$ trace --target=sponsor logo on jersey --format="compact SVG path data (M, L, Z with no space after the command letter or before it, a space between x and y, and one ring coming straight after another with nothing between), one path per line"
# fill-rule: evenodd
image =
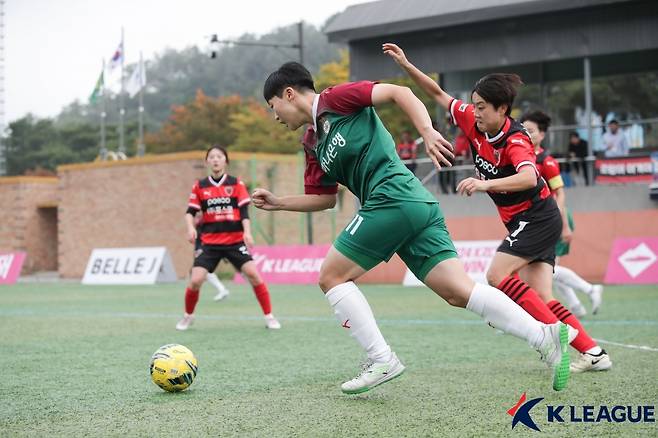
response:
M469 104L463 103L459 106L458 111L463 112L465 112L466 109L468 105Z
M341 148L346 146L346 141L342 135L338 131L333 137L329 143L325 152L321 159L320 163L322 168L325 173L329 173L330 166L334 161L338 153L337 148Z
M476 167L485 172L493 175L497 175L498 173L498 168L493 164L486 160L482 157L479 155L477 155L475 161Z
M229 197L219 197L215 198L211 198L207 200L207 205L209 206L221 204L230 204L231 202L231 198Z

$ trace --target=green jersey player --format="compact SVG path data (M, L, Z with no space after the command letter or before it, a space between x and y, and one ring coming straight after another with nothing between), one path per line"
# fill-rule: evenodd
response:
M320 272L319 285L333 308L339 323L348 330L368 355L368 360L359 376L342 384L342 391L349 394L361 393L402 374L405 368L382 336L369 304L353 281L382 261L388 261L396 252L415 275L437 294L453 306L464 307L484 318L490 325L528 341L553 369L553 387L557 390L564 388L569 375L568 338L574 336L563 323L547 325L538 322L500 291L490 286L474 283L465 272L452 243L437 201L402 163L395 152L395 142L377 115L374 107L389 102L397 104L407 115L423 138L427 152L436 166L447 165L452 154L450 144L432 127L430 117L422 102L406 87L365 81L338 85L316 94L312 76L301 64L291 62L283 65L269 76L264 85L264 97L279 122L294 130L308 124L303 143L306 156L305 195L277 196L260 187L252 195L253 205L264 210L317 211L332 208L336 201L337 183L342 184L360 199L361 207L330 248Z

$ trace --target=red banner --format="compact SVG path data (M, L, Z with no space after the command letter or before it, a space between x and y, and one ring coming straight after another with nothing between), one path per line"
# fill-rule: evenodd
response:
M652 181L653 169L652 161L650 156L642 157L626 157L597 159L595 163L596 177L596 184L621 183L632 183L637 182L644 183L648 183Z

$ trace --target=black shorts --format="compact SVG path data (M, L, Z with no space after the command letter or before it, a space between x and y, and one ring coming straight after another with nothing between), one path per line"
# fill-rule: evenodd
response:
M555 266L555 247L561 236L563 223L556 201L552 197L541 202L539 206L534 206L529 210L516 215L506 226L509 233L501 243L497 250L501 252L530 260L530 263L543 262Z
M233 245L202 245L199 249L195 250L194 267L200 267L204 268L209 272L214 272L220 261L225 258L239 271L244 264L253 260L244 242Z

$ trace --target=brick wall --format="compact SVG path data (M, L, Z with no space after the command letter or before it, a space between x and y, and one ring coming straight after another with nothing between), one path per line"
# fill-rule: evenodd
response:
M11 251L24 251L28 253L23 268L23 274L45 270L55 270L57 266L57 216L53 213L58 201L58 179L51 177L2 177L0 183L0 249Z
M204 153L199 151L131 159L124 161L91 163L59 166L59 272L62 277L82 277L91 249L105 247L166 246L170 251L178 277L186 276L192 261L192 245L187 242L184 219L188 196L195 179L205 176ZM230 153L229 173L240 177L251 187L260 186L273 189L276 194L299 194L302 190L299 157L258 154ZM265 235L278 244L301 243L303 224L304 215L290 212L265 212L252 208L250 212L257 243L266 243ZM315 243L330 242L332 237L332 212L313 214ZM354 214L353 199L348 193L341 211L336 212L336 222L338 229Z

